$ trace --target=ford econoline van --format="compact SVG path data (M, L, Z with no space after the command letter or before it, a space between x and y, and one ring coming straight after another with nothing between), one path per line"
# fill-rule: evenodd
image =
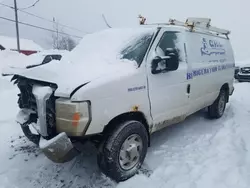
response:
M207 107L210 118L220 118L223 114L227 103L234 90L233 86L235 61L229 38L229 31L210 26L210 19L196 18L189 18L185 23L173 20L165 24L156 24L144 25L134 28L112 28L86 35L74 50L62 58L60 63L56 62L47 64L20 72L14 75L12 79L20 90L18 103L21 110L16 118L24 133L32 142L36 143L50 160L59 163L67 162L81 152L87 152L82 149L81 144L88 140L93 142L98 147L97 162L102 172L117 181L126 180L135 174L141 166L145 158L150 141L151 134L165 127L182 121L190 115Z

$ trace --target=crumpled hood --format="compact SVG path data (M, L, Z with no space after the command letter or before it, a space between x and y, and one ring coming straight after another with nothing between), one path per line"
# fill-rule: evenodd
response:
M135 69L135 65L131 62L126 62L128 61L123 62L111 63L99 63L89 62L89 64L74 63L64 62L52 61L48 64L47 64L29 69L26 69L22 71L18 71L14 74L18 75L35 80L47 82L56 84L58 87L55 92L55 96L65 97L69 98L71 93L78 87L92 81L110 74L120 71L128 71L131 69Z

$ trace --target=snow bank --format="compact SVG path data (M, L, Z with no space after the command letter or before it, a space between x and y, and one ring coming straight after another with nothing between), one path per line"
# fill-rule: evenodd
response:
M41 54L47 54L45 55L52 54L59 54L63 55L68 53L71 51L65 50L51 49L47 50L44 50L38 53Z
M20 49L23 50L28 50L39 51L43 50L42 47L37 44L33 41L28 39L20 39ZM0 45L1 45L6 49L10 50L11 49L17 49L17 43L16 38L9 37L5 36L0 36Z
M11 77L2 77L2 74L3 72L10 73L13 71L9 68L12 67L16 67L20 69L21 70L26 67L26 66L28 63L28 56L26 56L22 54L17 53L17 52L5 50L3 51L0 50L0 93L2 90L6 90L13 89L14 87L10 82Z
M4 50L5 51L0 51L0 71L7 67L12 67L25 68L28 63L29 59L29 56L24 55L14 51Z
M237 61L235 62L235 66L241 66L239 67L246 66L250 66L250 60L246 60L244 61Z

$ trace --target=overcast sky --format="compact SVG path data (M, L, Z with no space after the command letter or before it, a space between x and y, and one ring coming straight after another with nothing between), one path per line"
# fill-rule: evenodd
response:
M106 28L105 24L102 19L102 13L105 15L109 23L114 27L119 27L134 26L138 24L138 14L141 14L147 17L147 22L167 22L171 18L175 18L183 21L188 17L208 17L212 19L212 25L223 28L228 29L232 31L231 38L232 44L235 51L235 56L237 60L241 60L250 59L250 50L248 44L250 44L250 1L248 0L175 0L171 1L165 0L41 0L35 7L25 10L29 12L52 20L54 16L60 23L74 27L87 32L92 32ZM42 31L25 26L20 26L20 37L25 38L32 39L43 47L48 48L50 47L51 33L46 31ZM44 27L52 29L52 23L47 22L19 12L19 20ZM0 35L15 36L15 29L14 24L0 19ZM2 16L14 19L14 11L0 5L0 16ZM19 7L27 7L37 0L17 0ZM74 35L84 36L83 32L74 31L64 28L64 32ZM0 0L0 2L10 5L13 5L13 0Z

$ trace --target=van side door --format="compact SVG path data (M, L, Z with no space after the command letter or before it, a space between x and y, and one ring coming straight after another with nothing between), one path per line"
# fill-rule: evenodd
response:
M147 66L148 83L150 103L151 103L151 115L153 119L153 132L162 128L168 125L179 122L185 119L189 106L189 98L190 86L187 79L187 72L188 66L186 61L185 46L185 32L183 31L170 30L163 27L159 32L151 49L146 60ZM178 61L179 65L177 69L178 70L170 71L163 68L161 72L161 67L164 67L164 61L159 63L157 68L155 67L154 60L158 58L162 58L166 57L166 64L168 64L169 50L171 51L171 49L177 50L178 54Z
M232 51L230 47L229 41L227 38L213 35L196 32L187 32L186 37L187 43L186 48L189 55L187 59L189 63L190 61L191 70L189 70L187 77L189 79L191 87L190 94L190 113L193 113L212 104L218 96L221 88L225 83L233 83L233 64L234 60Z

